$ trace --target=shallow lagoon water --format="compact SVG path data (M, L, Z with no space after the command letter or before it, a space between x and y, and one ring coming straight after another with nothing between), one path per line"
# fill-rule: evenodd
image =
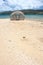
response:
M34 15L26 15L27 20L28 19L37 20L43 21L43 15L36 15L32 14Z
M25 15L25 17L26 19L35 20L43 21L43 15L39 15L31 14L27 14L29 15ZM6 15L0 15L0 19L3 19L10 18L10 15L4 14Z

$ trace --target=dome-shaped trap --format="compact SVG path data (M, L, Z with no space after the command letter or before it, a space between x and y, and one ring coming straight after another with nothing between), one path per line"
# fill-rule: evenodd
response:
M17 11L13 12L10 16L10 19L13 20L24 20L25 18L25 16L23 12L19 11Z

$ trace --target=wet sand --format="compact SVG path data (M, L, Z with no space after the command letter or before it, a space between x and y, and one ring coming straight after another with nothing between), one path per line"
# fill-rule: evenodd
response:
M41 21L26 20L22 21L10 21L10 19L0 19L0 65L43 65L43 25Z

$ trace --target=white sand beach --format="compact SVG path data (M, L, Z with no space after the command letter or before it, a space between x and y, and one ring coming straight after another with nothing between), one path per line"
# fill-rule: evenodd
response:
M43 65L43 22L39 21L28 20L14 21L10 21L10 19L0 19L0 65Z

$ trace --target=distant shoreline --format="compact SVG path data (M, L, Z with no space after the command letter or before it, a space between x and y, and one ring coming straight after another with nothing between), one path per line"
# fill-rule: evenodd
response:
M25 14L38 14L43 15L43 10L18 10L21 11ZM5 14L10 14L15 11L3 11L5 12L0 12L0 15L3 14L7 15Z

